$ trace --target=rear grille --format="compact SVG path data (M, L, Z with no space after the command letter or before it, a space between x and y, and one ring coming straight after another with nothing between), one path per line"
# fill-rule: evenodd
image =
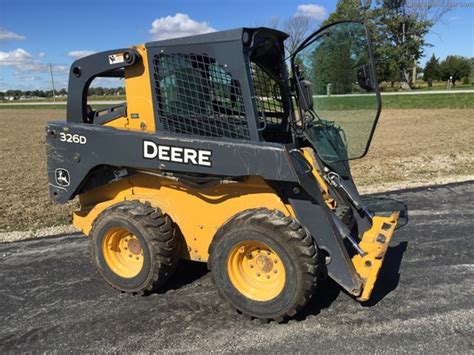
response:
M216 60L205 54L181 53L161 53L154 56L153 64L154 68L155 92L158 101L159 119L164 130L171 132L189 135L194 135L210 137L223 137L249 140L250 136L239 82L233 79L231 74L227 72L223 66L217 64Z

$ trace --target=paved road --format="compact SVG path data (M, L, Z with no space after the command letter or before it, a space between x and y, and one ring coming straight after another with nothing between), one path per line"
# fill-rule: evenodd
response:
M402 351L434 353L474 352L474 293L473 276L474 182L390 193L388 197L404 201L409 209L410 223L398 230L389 250L372 303L362 306L341 291L329 280L318 289L319 295L299 318L286 324L262 324L242 318L219 299L202 264L184 263L166 291L146 297L134 297L118 293L106 286L88 260L87 238L80 235L73 235L12 243L0 244L0 352L15 351L128 351L165 352L249 351L282 352L294 351L313 352L381 352Z

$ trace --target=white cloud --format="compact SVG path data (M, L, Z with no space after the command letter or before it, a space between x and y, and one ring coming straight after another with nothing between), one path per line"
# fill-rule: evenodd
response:
M168 16L155 19L152 23L152 27L149 31L153 40L160 40L181 37L212 32L216 31L215 29L209 26L207 22L198 22L190 18L187 14L178 13L173 16Z
M30 53L25 50L21 48L18 48L8 52L0 51L0 66L10 67L14 68L18 72L33 72L40 73L49 71L49 64L41 62L41 61L33 57ZM53 70L56 72L66 72L68 69L68 67L63 65L53 65Z
M7 30L2 28L0 28L0 41L17 40L22 40L26 39L26 37L13 32Z
M39 52L38 55L41 59L42 58L46 56L46 53L44 52Z
M5 66L19 66L23 63L31 60L32 57L30 53L29 53L25 50L21 48L17 48L17 49L7 52L0 51L0 65Z
M75 51L70 51L66 54L70 57L74 59L78 59L95 53L97 52L90 50L73 50Z
M325 19L327 15L327 10L322 6L315 4L300 4L302 5L298 5L297 10L296 16L306 16L314 19L319 21Z

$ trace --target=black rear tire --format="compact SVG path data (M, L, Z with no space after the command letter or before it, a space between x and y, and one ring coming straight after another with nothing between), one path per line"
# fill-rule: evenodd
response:
M219 229L211 244L209 264L213 281L222 297L230 303L238 312L263 321L274 320L280 322L294 315L307 304L314 292L321 265L319 254L312 238L298 222L278 211L263 208L247 210L235 216ZM259 267L257 258L250 264L251 272L256 272L257 277L253 282L261 280L271 284L263 289L262 297L255 292L249 296L244 287L236 281L235 274L239 268L232 267L237 247L244 255L242 259L254 257L245 247L253 243L258 246L264 245L265 253L275 256L265 269ZM285 277L283 287L277 288L278 293L274 295L274 286L271 282L272 273L277 273L278 269L271 269L281 261L284 267ZM260 254L260 246L256 250ZM265 295L272 295L270 299ZM244 275L243 280L249 277ZM266 266L265 262L261 265Z
M137 201L125 201L112 206L104 210L94 221L90 235L91 241L90 245L91 257L98 270L107 283L118 290L135 294L143 294L157 289L161 286L174 274L178 261L178 243L175 229L170 218L162 213L159 209Z

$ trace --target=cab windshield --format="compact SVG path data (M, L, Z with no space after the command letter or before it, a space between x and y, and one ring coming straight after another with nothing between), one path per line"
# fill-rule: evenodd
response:
M301 45L293 57L293 69L299 71L299 80L306 80L310 87L311 96L314 103L312 108L302 112L302 123L306 139L313 145L321 159L330 162L360 158L366 154L380 110L380 96L372 62L369 40L365 26L357 22L340 22L324 28L313 35Z

